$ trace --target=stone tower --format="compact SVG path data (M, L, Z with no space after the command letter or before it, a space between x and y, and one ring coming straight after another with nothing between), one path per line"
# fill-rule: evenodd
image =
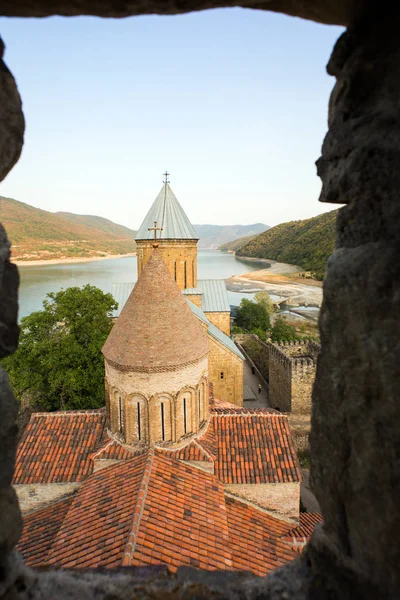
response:
M154 227L161 228L157 232L157 240L159 251L172 276L181 290L188 288L195 288L197 284L197 246L198 238L189 220L171 189L166 173L165 181L162 188L146 216L136 235L138 278L153 252L154 234Z
M138 280L103 348L105 364L106 403L110 433L127 444L140 445L160 444L165 445L174 445L197 434L208 418L208 340L206 331L190 309L188 304L175 282L162 258L162 250L152 248L153 252L142 271Z

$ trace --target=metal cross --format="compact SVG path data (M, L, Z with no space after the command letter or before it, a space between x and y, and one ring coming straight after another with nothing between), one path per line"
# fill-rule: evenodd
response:
M168 176L171 174L166 171L163 175L164 175L165 179L164 178L164 183L169 183Z
M158 243L157 240L157 231L163 231L163 228L161 228L157 227L157 221L154 221L154 227L152 228L148 228L148 231L154 231L154 240L153 247L156 248L160 245Z

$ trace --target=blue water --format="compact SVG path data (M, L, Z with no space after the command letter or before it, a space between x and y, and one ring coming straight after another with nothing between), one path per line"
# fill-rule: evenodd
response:
M137 262L136 257L126 257L122 258L79 263L55 264L39 266L27 266L19 267L21 279L19 298L19 318L42 308L42 303L47 293L54 292L73 286L82 286L89 283L98 287L105 292L112 292L112 283L131 282L137 281ZM213 250L206 250L198 252L198 279L224 279L259 269L266 268L266 264L262 262L252 261L236 258L234 254L223 253ZM253 294L245 294L238 292L228 292L229 300L232 305L239 305L242 297L252 298Z

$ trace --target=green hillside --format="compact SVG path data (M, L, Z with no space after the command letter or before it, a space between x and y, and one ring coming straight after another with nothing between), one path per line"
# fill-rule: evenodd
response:
M128 238L134 238L136 232L122 225L117 224L105 218L93 215L82 215L66 212L56 212L54 214L68 221L104 232L105 233L115 235L125 239Z
M299 265L307 271L311 271L316 277L322 279L325 272L328 257L333 252L335 243L335 223L338 209L309 219L289 222L278 225L259 235L243 246L235 253L239 256L265 258L281 262Z
M218 250L228 252L226 251L236 252L241 248L252 240L256 238L260 234L255 234L257 235L250 235L241 237L237 239L221 245L218 249Z
M92 224L85 223L78 218L75 222L60 215L39 209L13 199L0 196L0 220L5 227L9 238L12 244L12 255L14 260L30 260L77 257L92 257L117 254L127 254L135 251L134 232L100 217L88 217Z

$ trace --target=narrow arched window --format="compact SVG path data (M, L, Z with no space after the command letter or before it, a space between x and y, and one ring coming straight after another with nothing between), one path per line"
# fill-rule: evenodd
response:
M199 387L198 394L198 410L199 424L201 421L201 391Z
M184 261L184 288L187 288L187 263L188 262Z
M176 283L177 280L177 264L175 260L174 265L174 279Z
M184 426L184 434L188 433L187 432L187 413L186 398L183 398L183 408Z
M195 283L194 268L194 261L192 261L192 287L195 287Z
M162 403L160 404L161 416L161 432L162 440L165 441L165 418L164 407L164 403Z
M140 404L138 401L137 406L137 416L138 430L137 428L138 434L138 439L140 442L141 438L141 415Z
M118 424L119 432L122 433L123 431L123 425L124 425L123 421L124 417L123 412L123 405L121 396L119 396L118 399Z

